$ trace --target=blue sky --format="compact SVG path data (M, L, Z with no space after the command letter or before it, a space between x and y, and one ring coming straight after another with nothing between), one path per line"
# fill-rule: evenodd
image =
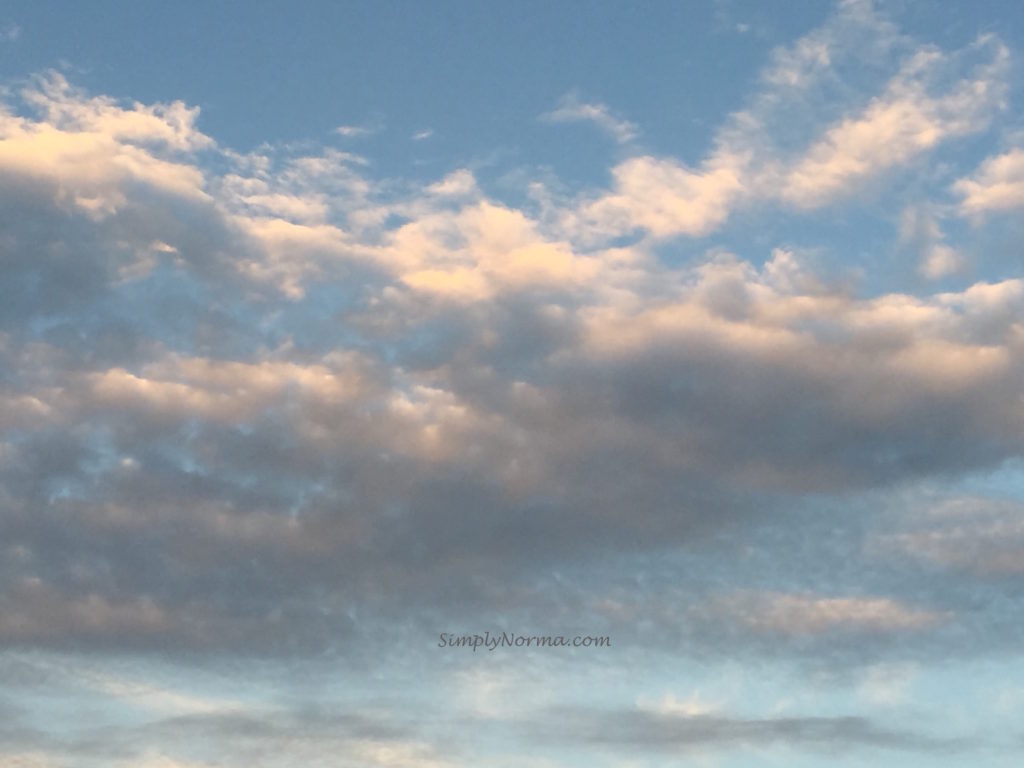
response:
M0 17L0 763L21 768L201 768L247 766L791 766L1016 765L1024 739L1024 463L1024 262L1020 250L1024 204L1024 13L1017 3L850 2L835 3L299 3L5 3ZM440 633L609 636L609 648L439 648Z

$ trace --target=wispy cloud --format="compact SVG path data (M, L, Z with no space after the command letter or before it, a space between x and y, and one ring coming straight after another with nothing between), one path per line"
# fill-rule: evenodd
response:
M901 242L916 249L920 255L919 271L927 278L938 279L962 272L967 263L964 256L948 244L939 223L939 215L934 211L922 206L910 206L902 213L900 225L900 236Z
M552 722L559 722L558 737L553 728L537 727L553 741L583 741L592 746L605 745L621 749L660 753L687 752L709 747L728 748L763 748L780 744L796 747L812 745L820 749L846 753L852 748L879 748L923 753L957 751L977 746L971 740L928 735L891 729L858 716L822 717L784 717L757 719L711 715L688 716L639 710L602 711L598 709L574 709L548 713Z
M1024 574L1024 523L1021 504L997 499L967 496L933 501L922 501L919 508L912 513L901 531L877 535L871 544L885 551L901 551L911 556L949 568L969 571L984 576Z
M1009 53L1003 44L993 38L986 38L977 44L978 52L989 54L968 76L950 81L945 73L950 67L950 59L937 51L922 50L910 57L882 94L876 98L859 114L845 118L828 129L823 137L809 148L804 156L785 172L781 195L784 200L800 207L818 206L858 183L888 169L902 165L947 139L976 133L986 128L1004 99Z
M620 144L628 144L639 135L639 128L634 124L613 114L609 107L601 103L590 103L583 101L574 90L564 95L555 109L541 115L540 119L545 122L553 123L589 122L594 124Z
M370 136L380 131L379 126L357 125L345 125L339 126L334 129L334 133L344 138L360 138Z
M722 608L755 630L786 635L815 634L833 632L896 632L924 630L949 620L950 616L944 613L915 608L887 598L831 597L777 593L747 593L725 598L721 604Z

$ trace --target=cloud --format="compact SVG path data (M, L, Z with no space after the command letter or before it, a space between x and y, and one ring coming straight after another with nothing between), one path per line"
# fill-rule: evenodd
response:
M177 415L215 420L239 421L250 418L261 409L282 401L286 395L338 405L358 396L362 385L358 359L335 357L326 365L301 366L291 363L262 362L257 365L172 356L168 359L146 366L139 376L119 368L89 375L85 384L91 400L99 405L143 411L158 418Z
M167 629L167 620L162 610L151 600L144 598L134 598L114 603L100 595L92 594L76 598L61 595L40 580L28 578L12 586L2 598L3 616L0 620L0 643L20 645L47 638L86 637L94 635L116 636L126 638L138 635L156 637Z
M915 436L918 430L943 429L930 403L955 399L975 415L956 407L943 412L959 426L948 425L951 440L975 431L969 420L985 431L1012 413L1010 381L1020 363L1016 334L1006 325L1004 341L993 345L983 330L986 315L1001 311L981 298L989 291L1016 306L1017 280L998 286L977 285L963 294L943 294L924 300L894 294L860 302L832 292L791 295L772 285L769 269L758 274L750 264L723 259L702 266L665 301L630 299L581 313L582 352L565 357L577 360L584 380L614 381L615 405L687 449L685 456L707 468L730 466L734 482L748 476L754 483L793 482L878 484L891 470L899 474L943 460ZM748 436L753 424L760 435L774 435L771 459ZM1001 418L985 412L994 400L981 393L991 387ZM814 434L829 435L829 446L814 443ZM996 430L992 447L1011 437ZM745 385L752 370L757 370L757 385ZM969 374L954 361L971 361ZM947 455L959 464L968 454Z
M45 753L28 751L16 752L6 752L0 752L0 758L4 763L12 768L49 768L56 765Z
M756 631L787 635L817 634L836 631L855 632L887 632L918 631L928 629L949 619L946 614L906 606L887 598L843 598L771 593L763 594L732 595L721 602L722 609Z
M694 236L705 235L718 228L726 219L734 202L743 192L741 161L731 157L717 158L699 169L690 169L672 160L643 155L621 163L613 169L614 184L613 191L583 205L574 218L573 228L582 228L610 239L640 229L646 230L659 239L684 234Z
M909 688L920 671L920 664L908 663L910 664L881 664L870 667L865 671L863 679L858 688L858 693L872 703L884 706L899 706L904 704L908 699Z
M812 88L835 77L834 66L847 63L852 59L884 61L908 42L895 25L876 9L872 0L854 0L837 3L822 24L810 30L791 44L776 47L771 53L768 63L761 72L761 82L779 91L772 97L789 92L808 91Z
M691 717L702 717L712 715L722 710L722 704L706 703L700 695L699 691L695 691L688 699L681 700L672 694L666 694L659 700L652 702L638 701L638 707L643 711L662 716Z
M578 709L553 712L549 716L559 723L558 736L549 728L534 726L550 740L580 741L593 748L607 746L621 750L669 753L717 750L762 749L777 745L847 754L852 750L881 749L924 753L958 751L971 746L970 742L962 739L936 737L882 727L863 717L787 717L756 719L710 715L670 715L641 710L606 711Z
M135 102L129 107L118 104L115 100L105 97L89 97L73 88L61 74L51 71L22 92L22 97L28 105L37 110L45 121L59 131L97 135L127 144L161 147L177 151L195 150L214 147L213 140L198 130L195 125L200 110L191 108L179 101L148 106Z
M964 256L947 243L936 213L921 206L908 206L901 215L900 230L900 242L914 247L920 254L919 272L929 279L938 279L961 273L966 265Z
M335 133L344 138L359 138L371 135L378 129L364 126L350 125L341 125L334 129Z
M799 271L781 253L763 274L742 263L700 268L683 300L622 315L623 307L587 314L575 331L568 315L520 305L454 310L469 335L438 346L439 362L396 369L353 352L313 359L284 347L274 359L215 359L149 351L148 363L62 372L62 354L33 345L8 368L48 385L9 395L30 398L40 416L24 422L27 433L6 447L3 569L9 574L4 635L10 643L246 648L263 653L287 653L289 648L328 648L373 626L352 623L350 611L369 602L398 611L421 600L442 614L496 604L497 584L506 591L567 556L586 563L627 537L633 548L697 541L728 521L750 519L756 509L742 500L742 488L760 492L871 488L924 474L989 466L1018 451L1014 418L1020 352L1002 340L1021 294L1019 285L985 285L924 301L896 295L866 302L830 295L789 297L774 282L800 287ZM947 608L916 608L895 598L788 597L780 591L761 600L725 604L748 631L815 633L931 630L942 626ZM53 573L32 589L18 588L32 572ZM252 562L275 563L272 571L253 570ZM465 580L486 561L488 575ZM521 371L506 381L498 365Z
M498 292L547 285L563 290L590 279L600 267L595 260L575 255L568 243L548 240L539 232L536 224L520 211L482 200L469 202L454 212L444 209L424 215L390 233L377 258L387 268L397 271L403 283L417 291L438 295L459 301L476 301L489 298ZM461 195L473 192L472 178L455 175L429 190L439 196Z
M545 122L554 123L591 122L620 144L628 144L638 136L639 130L635 124L615 116L606 105L599 103L589 103L582 101L577 93L573 91L564 95L555 109L541 115L540 119Z
M860 114L846 118L829 128L795 165L785 171L781 195L783 200L799 207L811 207L821 205L866 179L887 169L903 165L946 139L978 132L987 127L993 114L1000 106L1005 93L1005 77L1009 56L1008 49L993 38L984 38L966 53L990 50L988 61L983 59L967 77L949 83L946 74L952 62L948 56L932 50L922 50L910 57L880 96L872 100Z
M347 763L357 768L412 768L416 766L447 768L457 764L410 725L396 719L372 706L366 716L349 711L328 713L315 708L254 710L246 713L213 713L180 715L157 719L138 719L128 724L92 726L86 719L73 737L64 739L23 733L18 741L26 741L24 748L12 754L12 759L24 761L25 768L40 766L92 764L154 768L205 768L209 766L267 766L284 759L319 766L326 755L346 754Z
M1002 501L962 489L1015 474L1024 451L1024 282L1012 270L988 271L983 259L1001 234L983 215L1013 206L1018 149L964 165L954 140L1000 129L1007 84L1006 48L993 37L950 51L912 41L866 3L842 3L819 28L769 53L746 98L690 157L638 149L636 126L571 92L543 121L591 121L622 144L602 186L576 189L547 170L477 168L453 159L428 178L384 169L378 159L305 143L236 153L205 132L198 108L178 101L147 104L85 92L53 73L4 94L0 130L0 676L18 705L0 704L5 759L57 765L170 766L312 764L342 753L353 766L545 764L541 751L602 751L607 762L726 751L818 753L966 751L975 741L936 735L955 719L924 701L934 734L906 726L939 661L967 669L1019 646L1018 591L1024 547L1016 479ZM598 708L574 708L570 692L592 676L596 657L584 653L464 656L436 651L438 629L611 635ZM761 680L767 667L807 684L800 706L779 699L779 680ZM863 715L849 703L891 708L892 722ZM666 693L665 668L678 671L681 694ZM953 204L920 191L952 188ZM53 719L72 705L87 721ZM64 668L34 662L61 655Z
M961 196L960 211L963 215L979 215L987 212L1011 210L1024 205L1024 150L1014 149L1004 154L988 158L981 165L973 178L964 178L957 181L953 187L954 192Z
M575 211L566 212L562 225L584 245L602 242L641 232L657 239L706 236L720 229L736 209L768 203L807 212L853 194L881 175L902 167L951 140L982 132L1005 106L1010 50L994 36L985 36L960 51L946 52L905 38L867 3L841 3L825 24L788 46L775 49L760 76L760 88L743 108L730 115L716 131L710 151L698 162L689 166L672 157L640 156L628 158L612 168L612 189L581 198ZM934 248L922 268L931 277L945 276L961 266L955 253L947 246ZM582 104L571 94L561 109L548 114L577 119L608 120L603 107ZM894 69L894 73L878 87L881 74Z
M438 620L503 605L518 613L558 607L560 599L532 580L568 561L593 568L666 547L688 548L812 498L835 498L991 468L1021 454L1022 284L1015 278L956 284L940 208L920 204L907 215L907 238L930 275L950 278L950 291L938 293L838 284L771 229L729 251L668 243L676 236L711 237L742 207L758 227L763 215L803 226L815 201L838 200L872 175L925 155L916 136L895 135L879 164L874 140L855 143L908 104L943 123L935 140L965 134L998 111L1000 45L991 39L963 52L920 51L862 7L843 7L822 31L772 53L747 107L726 119L703 160L643 154L616 161L608 188L515 203L491 193L488 182L459 165L435 179L382 179L370 159L329 149L268 147L240 156L201 132L197 109L180 103L144 105L84 94L58 76L42 77L3 111L1 151L5 277L0 314L0 385L3 572L4 642L51 646L161 648L170 654L239 649L262 654L361 652L379 623L417 607ZM783 653L815 636L885 626L941 641L948 605L927 606L884 584L860 598L844 583L809 598L806 584L763 585L738 633L786 624L804 628ZM864 173L840 174L809 198L785 200L764 181L790 178L804 161L864 158ZM820 103L861 44L881 61L862 65L855 95L829 110ZM713 620L704 616L687 652L715 646ZM599 601L585 590L564 612L577 619ZM804 114L815 117L791 136L781 128ZM679 626L671 613L650 608L662 628ZM599 115L577 100L561 106Z
M182 159L180 153L211 146L211 140L193 127L198 112L179 103L147 107L137 104L124 109L109 99L84 97L76 93L60 75L52 74L23 93L24 100L43 115L39 121L6 115L0 121L0 165L14 178L50 194L58 204L70 206L99 220L128 207L130 185L141 184L160 192L197 201L206 199L202 171Z
M984 577L1015 577L1024 573L1024 525L1021 521L1021 505L1015 502L979 497L956 497L927 503L911 517L904 531L875 535L872 545L884 552L901 552L914 558L947 568L965 571Z

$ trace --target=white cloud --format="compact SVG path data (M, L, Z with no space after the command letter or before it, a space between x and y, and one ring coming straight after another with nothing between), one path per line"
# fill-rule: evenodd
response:
M161 147L179 151L196 150L215 147L213 140L198 130L196 124L199 114L199 108L189 107L180 101L149 106L134 102L129 108L108 97L89 97L73 88L60 73L52 72L36 80L33 86L24 90L22 95L26 102L40 111L44 119L58 130L103 136L120 142Z
M855 188L858 183L892 168L904 165L948 139L979 132L988 126L992 116L1003 103L1009 51L994 39L983 39L974 48L990 50L990 59L981 64L968 76L948 84L943 81L951 59L938 51L923 49L910 58L881 94L857 114L843 119L828 129L793 166L783 172L780 194L783 200L800 208L815 208Z
M198 111L179 102L169 104L120 106L111 98L87 97L74 90L60 74L52 73L22 93L25 101L41 113L39 121L0 113L0 169L22 178L47 183L57 203L72 206L98 219L112 215L129 204L128 185L137 181L169 194L196 200L208 200L203 172L188 158L188 153L214 147L213 141L195 127Z
M589 103L582 101L574 91L564 95L555 109L542 115L540 120L551 123L590 122L596 125L620 144L627 144L637 137L639 130L635 124L615 116L606 105L599 103Z
M682 234L693 236L706 235L721 225L727 217L733 204L743 193L743 171L740 159L727 156L714 158L699 168L691 169L671 159L642 156L624 161L613 169L614 184L612 190L594 200L585 203L565 220L568 229L586 240L595 237L611 238L643 228L656 238L667 238Z
M926 206L908 206L902 213L900 224L900 242L917 250L920 258L919 269L920 273L930 279L938 279L963 272L966 262L963 254L948 244L940 226L938 214Z
M334 129L335 133L345 138L359 138L371 135L376 132L376 129L365 126L353 125L341 125Z
M922 273L928 278L937 279L961 272L966 264L963 257L956 249L944 244L935 244L927 252L921 266Z
M215 421L236 422L252 417L261 409L279 403L287 392L302 398L338 405L357 397L363 389L364 382L359 361L353 357L334 355L318 363L304 366L293 363L266 360L255 364L201 358L173 356L148 364L137 374L118 368L88 375L85 382L89 395L98 404L120 403L121 407L143 410L160 419L198 416Z
M681 236L702 237L720 228L735 208L760 201L778 202L800 210L812 210L849 195L886 172L905 166L949 140L983 131L1004 106L1010 60L1008 49L993 36L983 37L961 51L944 52L929 46L914 46L874 12L870 3L844 3L826 24L787 47L776 50L760 76L761 89L745 108L733 113L716 132L710 153L691 167L672 157L634 156L612 168L612 189L586 197L563 218L564 229L585 246L640 230L660 239ZM604 105L587 105L570 93L560 108L544 116L548 120L592 120L625 142L635 135L632 125L620 125ZM840 69L857 71L873 84L898 52L905 52L901 65L880 91L864 98L846 85ZM932 249L921 269L934 278L955 272L963 264L947 247ZM843 111L837 119L821 124L839 106ZM830 90L842 96L842 100L822 100Z
M567 290L590 279L600 267L596 260L576 255L567 242L547 240L538 230L537 224L521 211L483 200L471 201L456 211L436 210L402 226L391 234L378 256L381 263L399 274L402 282L418 291L434 294L458 301L475 301L488 298L505 290L515 290L530 286L548 285ZM441 198L460 197L471 193L475 188L471 175L454 174L428 190Z
M640 710L668 717L702 717L719 713L723 708L722 702L708 701L702 696L699 690L694 690L688 697L682 699L671 693L667 693L659 699L653 700L642 698L638 700L637 705Z
M991 211L1001 211L1024 207L1024 150L1016 148L1006 153L990 158L983 162L973 178L962 178L954 184L953 190L963 198L960 205L960 212L965 215L976 215Z

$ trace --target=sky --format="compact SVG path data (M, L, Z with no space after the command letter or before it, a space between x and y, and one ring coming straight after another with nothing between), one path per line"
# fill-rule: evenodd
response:
M1017 766L1024 740L1024 6L1014 2L486 2L7 2L0 4L0 763L6 768L429 768Z

